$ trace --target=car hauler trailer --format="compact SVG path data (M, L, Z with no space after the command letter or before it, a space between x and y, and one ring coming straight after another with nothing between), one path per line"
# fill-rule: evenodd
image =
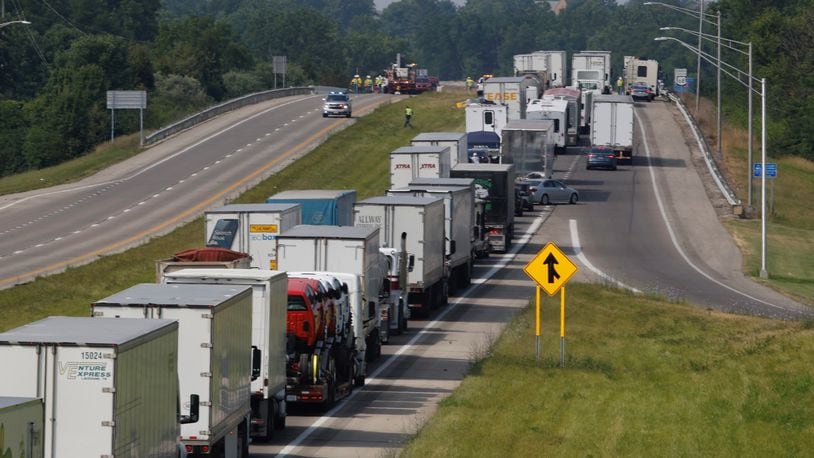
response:
M180 439L191 456L219 452L229 456L247 457L251 411L250 386L252 374L260 372L260 359L251 346L251 336L252 292L251 288L243 286L177 284L139 284L92 304L92 314L97 317L136 318L154 319L159 318L178 320L178 345L177 355L178 375L182 399L187 399L192 393L200 396L200 414L197 424L181 425ZM188 413L188 407L182 404L181 413Z

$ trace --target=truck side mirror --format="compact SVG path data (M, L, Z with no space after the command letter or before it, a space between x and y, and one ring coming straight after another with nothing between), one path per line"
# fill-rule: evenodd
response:
M371 319L375 318L376 310L376 303L373 301L369 301L368 304L368 318Z
M199 399L199 395L195 394L190 394L190 415L179 415L179 423L184 424L189 424L198 422L199 416L199 407L200 403Z
M450 243L450 252L451 254L455 254L456 252L456 242L455 240L451 240Z
M256 346L252 346L252 367L251 380L254 381L261 375L262 355L262 351Z
M408 266L408 272L412 272L414 268L415 262L415 257L414 255L410 255L409 257Z
M342 292L346 294L348 294L348 284L343 282L341 288Z

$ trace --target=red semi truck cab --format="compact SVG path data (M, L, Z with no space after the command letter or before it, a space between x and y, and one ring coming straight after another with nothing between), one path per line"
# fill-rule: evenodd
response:
M298 347L313 348L319 340L324 339L325 322L324 317L324 309L322 299L308 279L289 278L288 287L287 335L293 336Z

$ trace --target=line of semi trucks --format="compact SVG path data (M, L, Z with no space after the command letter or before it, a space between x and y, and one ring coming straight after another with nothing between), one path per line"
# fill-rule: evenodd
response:
M313 405L327 409L365 383L370 363L380 356L382 344L408 329L411 316L425 316L446 303L450 294L470 285L474 260L511 247L514 211L514 164L469 164L466 134L461 132L423 133L390 154L390 182L386 194L358 201L355 190L289 190L270 196L264 203L232 204L204 212L203 245L155 262L157 282L138 284L91 303L87 317L49 317L0 334L0 360L4 364L0 382L0 429L12 456L61 458L206 456L246 457L251 441L265 441L285 426L287 413L291 404Z
M632 162L636 143L633 113L634 102L628 93L632 84L644 84L655 94L659 92L658 61L632 56L624 56L620 87L612 78L611 51L583 51L572 54L570 72L570 85L566 79L567 52L563 51L537 51L514 56L514 75L507 77L490 77L478 82L478 97L466 105L466 130L469 136L470 155L496 163L514 163L519 177L532 172L547 171L545 176L550 176L555 155L579 144L581 135L585 135L591 146L602 146L612 149L620 161Z

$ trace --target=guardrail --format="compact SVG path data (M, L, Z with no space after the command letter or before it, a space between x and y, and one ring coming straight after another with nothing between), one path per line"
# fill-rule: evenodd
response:
M301 95L312 94L315 88L309 87L296 87L294 88L276 89L255 93L240 97L206 109L200 112L187 117L166 127L160 129L145 137L143 146L148 146L158 142L181 131L185 130L221 114L249 105L272 99L296 95Z
M675 103L684 117L690 127L707 164L711 176L729 204L737 214L741 205L741 201L737 197L726 181L725 177L721 173L713 159L711 151L693 117L692 117L681 99L672 93L668 93L668 98Z

